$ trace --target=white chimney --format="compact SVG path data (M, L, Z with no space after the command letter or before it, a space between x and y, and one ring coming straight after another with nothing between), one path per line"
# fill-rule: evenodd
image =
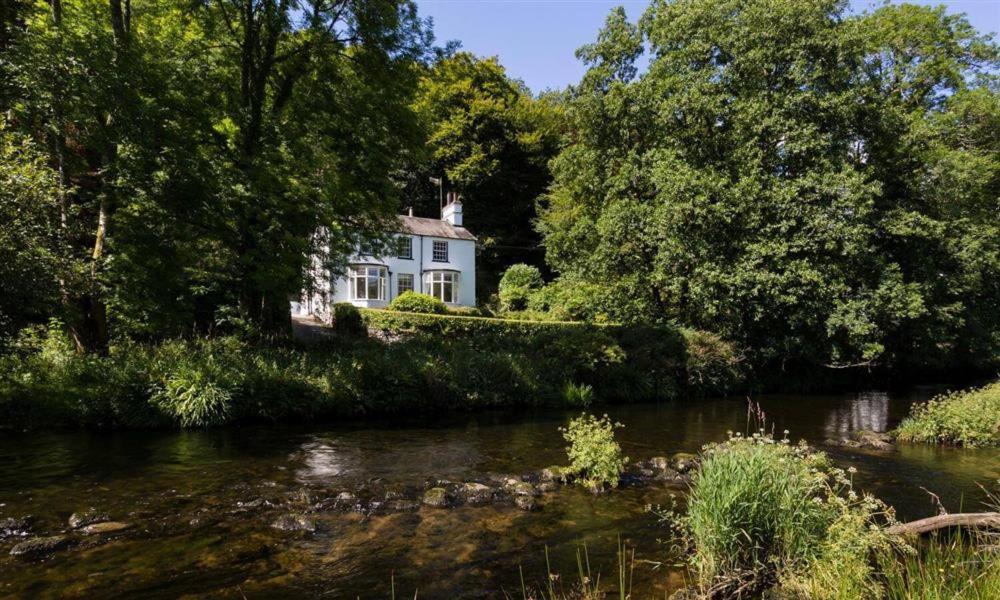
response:
M462 204L457 193L452 192L448 194L448 204L442 209L441 218L444 221L456 226L462 226Z

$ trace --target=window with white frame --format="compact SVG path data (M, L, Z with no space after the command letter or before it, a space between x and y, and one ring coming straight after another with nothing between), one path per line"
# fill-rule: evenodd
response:
M357 266L349 268L348 274L349 278L350 296L351 300L385 300L385 294L386 268L374 266Z
M455 272L441 271L432 271L425 274L425 292L447 303L458 303L458 296L459 274Z
M397 239L397 257L401 259L413 259L412 244L412 238L409 236L402 236Z
M432 258L433 262L448 262L449 259L448 254L448 241L433 241L432 246Z
M414 275L402 273L397 275L397 296L409 291L414 291Z

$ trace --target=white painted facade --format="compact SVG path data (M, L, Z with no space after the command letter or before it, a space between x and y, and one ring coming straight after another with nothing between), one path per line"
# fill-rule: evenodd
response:
M373 256L358 250L348 259L344 274L330 274L316 258L313 263L314 289L311 294L304 292L301 298L292 302L292 313L296 315L313 315L325 322L331 322L331 306L336 303L350 303L361 308L384 308L400 294L408 290L433 295L451 306L474 307L476 302L475 280L476 238L462 227L462 209L460 201L448 203L442 211L442 220L403 216L399 217L400 231L394 234L400 246L398 251L386 256Z

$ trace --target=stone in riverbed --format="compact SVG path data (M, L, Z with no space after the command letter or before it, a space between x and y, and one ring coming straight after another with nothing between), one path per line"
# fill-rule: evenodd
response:
M566 467L556 466L550 466L539 471L538 476L540 482L565 482L568 480L570 473L570 469Z
M679 452L681 453L675 453L671 458L671 465L673 469L682 474L686 473L696 467L697 463L697 458L694 454Z
M11 537L25 537L29 534L34 522L34 517L29 515L18 518L8 518L0 519L0 539Z
M492 488L483 484L472 482L463 484L458 491L464 499L466 503L474 505L489 503L493 498L494 493Z
M647 462L650 468L661 471L665 470L670 468L670 462L668 458L664 456L657 456L649 459Z
M38 537L29 539L16 545L11 550L9 555L13 556L30 558L43 556L67 548L70 544L70 540L63 536L50 536L48 537Z
M297 531L314 532L317 526L313 520L303 515L295 514L288 514L278 517L271 525L271 527L282 531Z
M877 432L869 430L861 430L854 433L853 440L862 448L877 450L888 450L893 449L892 438L889 434Z
M107 534L123 531L132 527L132 524L121 522L108 521L106 522L96 523L85 526L81 528L82 533L86 535Z
M514 497L524 496L533 497L537 495L538 491L530 483L524 482L515 482L513 485L509 486L510 492Z
M519 509L527 511L532 511L537 508L537 504L534 498L529 495L516 495L514 498L514 503Z
M101 512L93 508L75 512L69 517L68 523L71 528L78 529L96 523L110 521L111 519L107 513Z
M422 498L422 504L432 507L441 508L448 507L450 503L450 499L446 490L441 487L434 487L425 492Z

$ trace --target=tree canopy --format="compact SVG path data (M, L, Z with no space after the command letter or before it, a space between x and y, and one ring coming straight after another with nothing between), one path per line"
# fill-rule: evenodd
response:
M668 320L714 331L743 345L760 365L804 361L838 367L870 364L939 365L963 360L984 365L1000 352L1000 287L1000 147L998 143L997 47L960 16L947 15L942 8L890 5L859 17L846 14L846 3L834 0L657 0L633 26L620 8L612 12L596 42L578 53L590 68L567 103L569 142L553 163L554 181L539 224L550 264L565 282L601 287L600 308L616 320ZM638 77L635 65L645 44L651 59L647 72Z

